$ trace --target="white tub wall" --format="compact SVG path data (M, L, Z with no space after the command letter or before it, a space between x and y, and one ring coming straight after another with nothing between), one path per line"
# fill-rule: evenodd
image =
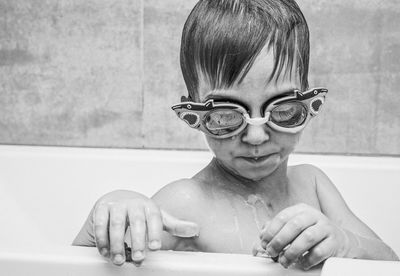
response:
M83 222L94 203L101 195L116 189L127 189L138 190L147 195L151 195L163 185L180 177L189 177L201 168L207 162L209 155L203 151L197 153L131 150L91 149L44 147L34 147L0 146L0 167L2 171L0 175L0 225L3 225L0 237L0 244L15 244L16 240L23 244L69 244L79 230ZM183 163L185 170L180 169Z
M64 245L70 243L78 231L96 199L106 192L117 189L126 189L139 190L150 196L165 184L178 178L189 177L207 164L211 157L210 152L131 150L71 148L0 146L0 166L3 170L0 174L0 221L1 227L0 244L12 246L16 244L27 245ZM400 230L400 226L395 217L396 211L400 209L400 203L393 195L400 195L400 158L372 158L302 155L293 155L289 163L313 163L322 168L336 184L354 212L368 224L388 243L399 253L400 249L400 239L397 234Z

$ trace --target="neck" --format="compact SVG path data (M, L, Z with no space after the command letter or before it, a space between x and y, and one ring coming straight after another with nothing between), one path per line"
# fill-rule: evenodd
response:
M214 183L224 189L234 190L236 192L246 196L250 194L262 194L270 197L274 197L278 194L287 194L288 189L287 164L287 159L275 170L270 174L264 178L255 180L246 178L236 173L225 166L221 162L214 158L210 164L211 168L211 173L216 181Z

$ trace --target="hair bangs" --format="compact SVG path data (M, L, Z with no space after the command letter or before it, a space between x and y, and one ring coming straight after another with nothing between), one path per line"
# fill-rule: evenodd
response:
M267 82L278 79L281 74L292 74L294 63L297 67L295 72L299 74L302 88L308 87L308 73L309 45L308 28L304 18L296 3L291 1L253 0L200 0L189 16L185 24L182 36L181 51L181 67L190 98L198 101L198 89L200 79L204 79L209 84L211 89L219 89L228 88L235 84L240 84L249 71L258 55L265 46L274 53L274 64L272 74L266 77Z
M268 43L268 50L273 50L274 54L274 64L272 72L269 77L268 82L273 80L277 81L281 75L286 76L288 73L291 78L293 73L298 74L300 81L302 90L306 90L308 87L309 45L309 37L308 28L297 22L293 22L287 29L275 29L272 33L272 35ZM296 69L292 67L296 65Z

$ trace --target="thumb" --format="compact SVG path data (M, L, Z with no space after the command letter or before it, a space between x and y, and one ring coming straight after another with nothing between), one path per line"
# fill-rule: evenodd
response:
M179 219L174 217L163 210L161 210L162 219L163 223L163 229L171 234L175 236L182 237L190 237L199 236L199 227L196 223L182 220Z

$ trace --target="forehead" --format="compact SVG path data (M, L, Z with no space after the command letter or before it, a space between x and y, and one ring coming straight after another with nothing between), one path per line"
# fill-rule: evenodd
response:
M293 69L298 67L295 62L292 67L293 68L292 72L287 72L284 67L278 79L274 78L270 81L268 81L273 72L274 64L275 61L272 48L269 52L265 47L258 56L246 76L240 84L236 84L229 88L211 90L206 81L200 80L199 87L199 92L200 100L202 101L213 96L232 98L245 102L256 102L261 100L263 101L288 91L289 90L297 89L300 87L300 83L298 73Z

